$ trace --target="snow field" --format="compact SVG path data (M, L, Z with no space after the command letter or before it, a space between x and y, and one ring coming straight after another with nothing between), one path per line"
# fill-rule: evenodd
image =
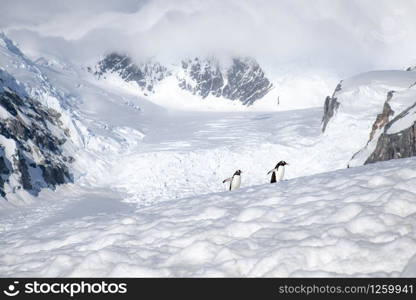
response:
M97 181L102 186L111 186L130 195L126 200L141 205L149 205L157 202L215 192L224 191L227 186L221 184L224 178L228 178L238 169L243 170L242 187L266 183L270 181L270 176L266 174L281 159L289 162L286 173L286 178L293 178L345 167L345 162L354 152L337 151L338 144L325 142L320 136L320 124L319 119L320 109L284 113L236 113L206 114L174 116L159 123L154 127L148 128L148 132L137 146L125 149L119 153L110 151L107 155L113 157L112 162L106 162L106 170ZM332 157L328 159L328 152Z
M86 193L71 191L71 187L65 187L67 194L73 197L65 203L76 209L75 203L96 205L102 198L104 208L111 202L113 207L107 211L86 210L83 217L76 211L73 219L69 212L74 211L63 206L64 217L31 218L32 224L26 228L9 228L4 234L0 264L0 272L5 276L228 276L402 276L415 274L416 234L415 222L416 210L416 183L416 159L405 159L289 180L272 185L261 185L248 187L232 192L222 192L158 203L151 206L138 208L131 204L123 204L117 194L109 194L106 190L96 191L86 199L76 199ZM26 211L28 217L34 212Z

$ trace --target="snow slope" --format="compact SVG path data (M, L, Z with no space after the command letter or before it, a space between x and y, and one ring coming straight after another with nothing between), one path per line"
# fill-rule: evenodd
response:
M21 96L28 96L40 102L47 107L53 109L62 114L61 119L64 126L70 130L71 136L74 143L77 144L79 138L77 128L74 127L71 114L69 113L69 109L73 101L73 100L70 94L66 94L61 90L52 84L46 74L42 72L38 65L26 57L14 43L4 34L0 32L0 67L17 80L19 85L16 89Z
M73 186L60 187L60 192L68 196L61 202L50 202L56 196L47 190L39 206L25 208L18 213L2 212L0 272L5 276L250 276L415 276L416 234L414 221L416 214L416 159L403 159L290 180L276 184L251 186L232 192L222 192L159 203L146 208L122 203L122 195L99 189L81 191Z

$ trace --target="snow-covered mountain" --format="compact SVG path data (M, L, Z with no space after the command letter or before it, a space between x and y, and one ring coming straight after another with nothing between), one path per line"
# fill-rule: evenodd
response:
M415 156L416 141L414 131L416 119L415 109L416 101L416 73L403 71L378 71L358 75L340 82L337 86L332 96L326 98L324 106L324 114L322 122L322 131L330 138L344 136L346 144L356 147L357 152L352 156L349 166L354 166L397 158Z
M245 105L252 105L256 100L260 99L270 91L272 85L257 62L251 58L233 58L231 65L226 68L220 65L218 61L214 59L205 59L201 60L195 57L195 59L182 61L183 73L178 76L180 87L204 98L210 95L217 97L221 97L231 100L239 100Z
M69 113L63 107L68 105L64 100L64 95L52 86L45 74L17 48L15 44L3 34L0 34L0 114L1 121L0 126L0 193L3 198L10 194L19 194L20 199L26 199L25 191L36 196L44 187L54 188L58 185L74 180L69 167L74 160L73 154L74 144L77 134Z
M69 170L69 166L75 159L71 155L66 156L63 152L63 144L68 140L69 130L63 126L59 113L52 109L46 107L39 102L28 97L13 77L0 69L0 175L0 195L3 197L22 188L36 196L43 187L53 187L73 180Z
M132 82L136 83L140 91L146 96L158 93L161 82L168 79L176 81L176 86L187 92L200 98L204 99L209 96L231 100L238 100L244 105L249 106L266 95L273 87L273 86L258 63L253 58L233 58L229 65L222 65L216 58L204 58L184 59L179 63L168 66L164 66L157 62L152 61L148 61L144 63L136 63L128 56L115 53L111 53L99 62L91 71L100 78L104 78L116 74L127 82Z
M125 55L121 55L116 53L111 53L99 62L94 73L98 78L105 77L107 73L113 73L118 74L121 78L127 82L135 82L143 93L155 92L155 86L166 77L170 75L166 67L163 66L158 63L150 61L138 64L134 63L131 58Z

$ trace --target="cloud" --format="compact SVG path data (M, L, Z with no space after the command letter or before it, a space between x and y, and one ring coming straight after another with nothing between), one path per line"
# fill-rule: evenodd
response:
M204 55L228 56L233 55L249 55L279 71L295 66L312 69L322 69L346 75L371 69L392 68L403 68L415 59L416 43L412 40L416 32L416 18L412 15L416 8L416 2L404 0L393 1L387 0L317 0L312 2L308 0L256 0L250 1L230 0L220 1L212 0L96 1L60 1L44 0L38 1L6 0L0 13L0 26L14 39L18 41L24 50L34 56L45 54L58 56L78 62L91 61L106 52L115 50L129 53L138 60L153 57L169 61L187 56Z

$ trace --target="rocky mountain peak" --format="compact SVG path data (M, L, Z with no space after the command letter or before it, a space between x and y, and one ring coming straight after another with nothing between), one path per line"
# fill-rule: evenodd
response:
M231 65L226 68L222 68L216 59L206 59L202 60L197 58L193 60L182 61L182 67L184 71L184 76L179 81L180 87L204 98L210 95L217 97L223 97L230 100L239 100L245 105L251 105L257 100L261 98L267 94L273 86L266 76L264 72L256 61L251 58L233 58Z
M169 77L177 82L178 87L191 93L203 99L209 96L220 97L230 100L236 100L240 101L245 105L252 105L256 100L260 99L264 96L271 90L273 86L258 63L253 58L233 58L231 64L228 66L221 65L219 61L213 57L207 58L200 58L184 59L178 64L173 64L167 67L153 61L149 61L145 63L136 63L128 56L115 53L111 53L98 63L94 71L90 69L98 78L104 77L110 74L117 74L124 80L128 82L136 82L143 92L148 92L157 93L157 87L162 81Z
M337 93L341 91L342 89L342 79L337 85L332 95L333 96L327 96L324 103L324 112L322 120L322 132L325 132L328 123L335 114L340 104L337 100L337 96L336 98Z
M136 82L142 91L154 92L154 86L159 82L169 75L167 68L156 62L148 61L144 63L138 64L132 61L130 57L126 55L117 53L110 53L102 60L98 64L94 73L99 78L104 77L108 74L114 73L119 75L121 78L127 82Z

